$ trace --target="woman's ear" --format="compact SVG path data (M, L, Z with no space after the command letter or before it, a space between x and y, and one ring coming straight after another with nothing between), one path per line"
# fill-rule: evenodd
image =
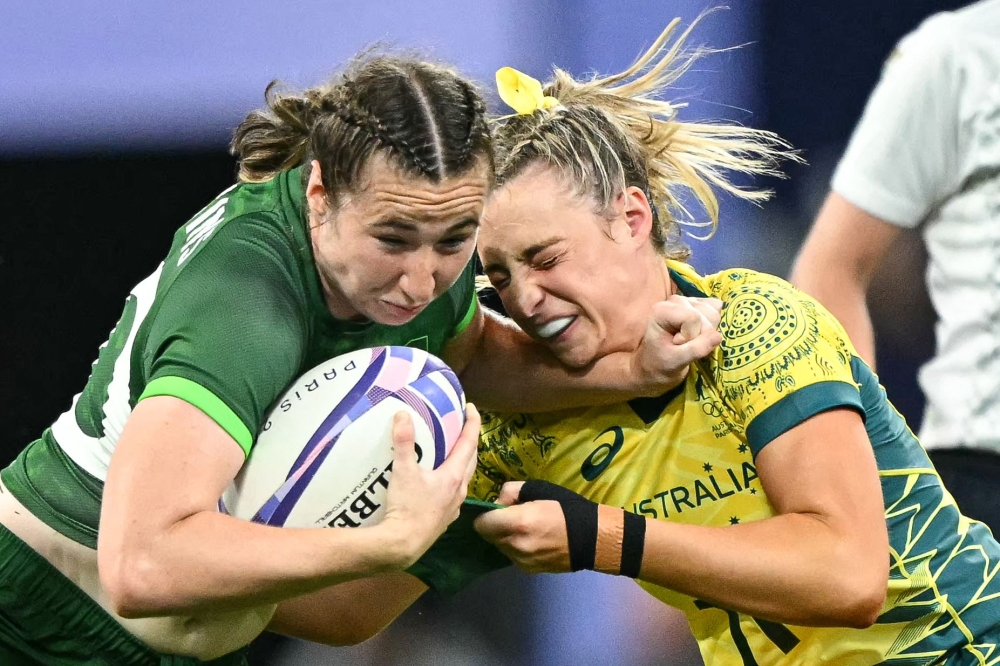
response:
M329 205L327 194L323 185L320 163L316 160L311 161L311 168L309 178L306 187L306 196L310 212L315 215L321 218L325 215L328 209Z
M645 244L649 239L652 233L653 215L651 206L644 192L639 187L631 186L626 188L622 195L624 204L624 217L629 228L632 239L640 245Z

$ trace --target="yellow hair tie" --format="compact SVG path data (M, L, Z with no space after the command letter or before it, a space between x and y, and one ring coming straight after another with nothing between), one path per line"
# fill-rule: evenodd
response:
M554 97L544 95L539 81L510 67L503 67L496 72L496 81L499 94L502 100L520 115L531 114L540 109L549 109L558 105L559 101Z

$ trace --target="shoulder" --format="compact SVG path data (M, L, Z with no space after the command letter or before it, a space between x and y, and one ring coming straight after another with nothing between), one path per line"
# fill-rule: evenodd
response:
M247 277L262 274L274 274L274 267L293 269L303 253L307 253L305 229L295 229L289 215L271 200L278 200L275 193L268 195L276 186L264 187L268 184L237 184L226 190L179 228L174 237L171 248L164 262L164 283L169 284L181 276L194 273L216 272L239 273Z
M975 14L967 13L970 8L962 11L937 13L927 18L914 30L901 39L885 61L883 76L890 78L910 78L919 79L918 74L922 73L924 82L933 83L939 78L937 74L946 74L955 64L955 54L959 54L971 46L971 39L981 30Z
M833 339L848 357L854 353L839 322L817 302L779 277L745 268L732 268L701 277L689 267L670 262L674 279L682 279L681 290L686 295L706 295L723 301L719 329L724 338L715 360L722 372L734 372L761 367L804 345L808 347L822 337Z
M821 305L780 278L753 271L738 269L713 276L714 295L724 301L720 325L723 341L714 359L713 375L721 386L723 398L746 428L748 442L755 455L775 437L821 411L841 407L863 411L852 363L855 352L842 326Z
M189 255L176 251L183 241L178 240L163 266L163 274L158 286L156 313L195 317L201 321L217 319L223 323L236 312L243 313L247 321L259 319L273 324L273 313L282 313L282 319L294 312L302 311L307 302L307 280L293 243L272 220L259 212L233 218Z
M166 263L168 270L172 265L181 266L190 262L200 253L230 250L235 241L242 252L264 251L285 245L305 235L305 230L292 228L301 213L298 206L290 202L287 183L290 177L283 175L263 183L237 183L223 191L179 228ZM223 237L230 244L216 240Z
M718 370L725 379L742 382L787 376L794 382L793 376L802 366L829 366L830 376L840 374L838 370L849 370L851 359L855 353L842 326L830 313L813 299L778 277L745 269L731 269L707 278L712 295L723 301L723 309L719 328L724 338L717 358ZM774 388L781 392L782 382L776 381Z
M728 359L732 361L731 367L774 357L799 343L811 341L821 336L834 339L846 355L854 354L841 324L815 300L779 277L746 269L733 269L711 276L711 294L724 302L720 325L724 338L722 345Z
M200 240L189 230L181 229L164 264L143 337L146 342L144 353L155 356L169 345L177 354L181 350L198 358L208 354L231 358L258 347L270 357L276 354L297 359L308 319L308 281L295 240L273 213L257 210L226 216L225 223ZM190 230L199 228L189 223ZM184 248L194 248L186 254Z

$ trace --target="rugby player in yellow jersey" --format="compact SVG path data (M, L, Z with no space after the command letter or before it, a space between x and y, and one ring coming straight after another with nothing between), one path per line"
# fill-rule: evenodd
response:
M518 109L533 80L509 69L497 75L502 95L520 112L495 130L498 184L486 206L478 247L485 270L513 320L569 367L585 367L605 354L634 347L645 333L643 313L672 295L713 297L722 300L721 347L691 367L683 383L659 398L545 414L488 416L481 436L479 465L469 493L510 506L478 517L475 529L527 572L560 572L587 569L632 576L653 595L685 613L707 664L1000 664L1000 547L985 526L961 515L918 442L852 346L840 324L820 305L778 278L740 268L702 277L682 261L686 252L677 243L677 190L690 189L717 221L717 205L710 186L729 188L716 169L741 166L746 154L725 141L736 131L750 141L768 140L735 128L685 124L655 94L691 61L672 61L678 45L664 50L661 42L624 74L578 82L563 72Z

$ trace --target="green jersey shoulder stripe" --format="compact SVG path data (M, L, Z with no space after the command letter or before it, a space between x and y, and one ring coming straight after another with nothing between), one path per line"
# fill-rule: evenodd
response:
M201 410L225 430L242 448L247 456L255 437L228 405L209 390L186 378L166 376L152 380L140 396L138 401L155 396L173 396L185 401Z

